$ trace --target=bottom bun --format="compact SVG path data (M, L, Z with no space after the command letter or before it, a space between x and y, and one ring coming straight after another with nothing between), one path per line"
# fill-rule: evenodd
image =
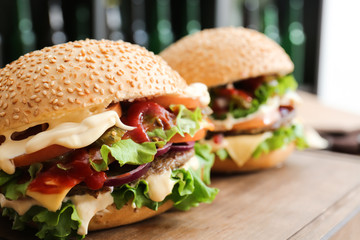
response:
M213 164L212 170L213 172L224 173L240 172L253 171L270 168L278 165L287 159L292 152L293 152L295 148L295 144L292 143L282 148L278 149L262 155L258 158L250 158L247 162L246 160L245 165L239 166L230 158L224 160L220 160L217 156L215 159L214 166Z
M157 211L152 210L146 207L137 208L133 208L131 203L126 204L120 209L116 208L115 204L108 206L105 210L100 212L93 217L90 222L88 230L91 231L110 228L133 223L141 221L152 217L160 214L170 209L173 205L173 201L168 201L159 207Z

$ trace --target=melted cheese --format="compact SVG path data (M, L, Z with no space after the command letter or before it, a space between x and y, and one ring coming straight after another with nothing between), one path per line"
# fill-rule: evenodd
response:
M0 204L1 208L2 208L6 207L14 209L19 215L24 215L31 207L36 205L40 205L35 199L29 198L24 198L16 200L7 200L3 194L0 194Z
M196 171L197 170L200 168L200 163L197 157L196 156L195 154L194 156L189 159L183 166L183 168L187 170L187 169L191 168Z
M77 212L81 220L81 224L77 232L80 235L86 235L88 231L88 226L90 222L94 215L105 209L114 202L110 191L108 192L99 194L96 198L88 194L82 195L77 195L70 197L69 198L74 205Z
M270 98L267 100L266 104L261 105L257 111L242 118L234 118L232 114L228 113L224 120L218 120L212 119L213 124L214 123L216 131L228 131L232 129L234 125L244 122L249 121L256 118L260 118L265 120L269 122L273 121L272 116L278 116L273 114L278 111L279 105L295 105L301 102L299 95L293 91L289 91L281 97L277 96Z
M185 95L194 99L199 99L202 106L207 106L210 102L210 96L206 85L202 83L193 83L189 85L188 85L186 89L185 90Z
M51 145L55 144L75 149L84 147L89 145L98 139L106 130L114 125L125 130L131 130L134 128L132 127L124 125L119 118L118 114L114 111L106 111L83 119L80 123L72 122L63 123L55 126L28 138L20 141L13 141L10 137L13 131L2 134L6 137L6 141L0 146L0 168L9 174L13 174L15 170L15 167L13 163L10 159L20 155L35 152Z
M204 141L211 145L214 152L221 149L225 149L228 153L234 162L239 166L244 165L246 161L250 159L257 146L266 139L272 136L272 133L266 131L266 133L254 135L243 135L226 137L222 140L221 144L217 144L210 140Z
M31 197L36 200L39 204L40 205L46 208L50 211L56 212L61 206L63 201L67 194L71 189L72 188L67 188L69 189L66 189L60 193L54 194L46 194L38 192L35 192L27 190L26 195Z
M148 183L149 188L149 192L148 193L151 200L159 202L163 201L167 195L169 195L172 191L173 187L175 183L171 178L171 169L166 171L161 174L154 174L149 176L145 179Z

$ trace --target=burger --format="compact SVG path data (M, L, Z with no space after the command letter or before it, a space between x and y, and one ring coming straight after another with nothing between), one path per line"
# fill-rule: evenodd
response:
M221 28L205 30L183 38L160 53L172 68L179 72L182 77L189 83L199 82L204 83L209 87L211 99L210 106L213 112L211 116L212 122L215 126L214 131L207 135L207 143L211 145L216 155L213 171L226 172L251 171L273 167L283 162L293 151L295 147L302 148L306 147L301 124L295 117L296 106L300 99L296 93L297 83L291 73L295 67L289 57L279 45L261 33L245 28L226 27Z
M141 47L124 42L84 40L49 47L26 54L0 70L0 202L2 214L13 220L13 229L20 230L30 224L38 229L36 236L42 239L64 239L85 236L88 231L108 228L140 221L163 212L172 207L183 210L196 206L202 202L211 203L218 191L208 186L210 169L214 159L206 146L202 146L194 142L205 136L206 130L213 127L207 120L205 109L210 99L205 85L198 84L187 86L186 82L159 57Z

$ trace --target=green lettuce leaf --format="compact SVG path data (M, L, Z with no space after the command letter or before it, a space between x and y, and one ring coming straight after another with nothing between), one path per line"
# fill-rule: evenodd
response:
M217 157L221 160L223 160L227 159L229 155L226 149L220 149L215 152L215 153Z
M9 179L1 186L2 191L7 199L15 200L19 198L20 197L25 196L26 190L31 181L35 178L36 174L41 170L42 165L39 163L35 163L30 166L28 170L29 175L29 179L21 183L20 184L18 176L22 175L23 169L19 169L14 175L14 177L5 177L7 176L4 177Z
M152 131L148 131L147 134L151 139L161 139L164 144L170 140L175 134L179 132L178 127L175 126L167 130L161 129L163 128L158 128ZM163 145L162 143L161 145Z
M148 183L144 180L140 180L133 185L127 184L114 188L114 190L112 193L116 207L119 209L121 208L127 203L128 203L131 199L133 204L138 208L145 206L151 209L156 211L158 208L162 203L160 202L155 202L150 199L148 195L149 187L148 188Z
M187 170L183 169L178 169L172 172L172 177L173 180L177 181L177 183L174 187L171 195L166 198L174 201L174 207L180 210L187 210L192 207L196 207L202 202L207 203L211 203L214 199L218 192L218 189L209 187L202 181L200 175L196 174L194 170L190 168Z
M48 240L63 240L73 238L79 239L83 239L84 236L77 235L76 231L80 227L81 222L74 205L70 201L62 204L62 208L55 212L50 212L45 208L38 206L34 206L28 211L23 215L19 215L12 209L8 208L4 208L2 214L3 216L7 216L13 220L13 230L23 230L27 223L34 222L37 226L39 230L36 234L37 238Z
M263 142L259 144L259 145L254 152L252 156L256 158L260 157L260 155L265 154L273 150L278 149L292 142L295 142L297 148L299 149L303 149L307 147L307 145L306 141L304 137L303 128L301 125L293 125L289 127L283 127L278 129L273 132L273 136L264 140Z
M197 175L202 177L204 183L209 184L210 184L210 176L211 168L214 162L215 156L212 152L211 146L207 144L201 144L197 142L194 144L195 155L199 161L201 167L197 169L196 172Z
M92 164L94 168L98 171L102 169L109 164L109 153L119 162L120 166L127 164L139 165L147 163L153 161L155 153L157 152L156 147L156 142L146 142L139 144L130 139L122 140L115 143L111 146L106 145L102 145L100 152L104 163L97 164L93 162Z
M192 136L194 136L196 132L200 129L200 123L202 119L201 109L197 108L193 111L192 111L188 109L183 105L172 105L171 104L170 109L175 112L177 108L178 114L176 120L176 125L178 129L178 133L182 136L186 133L187 133Z
M8 174L5 172L1 170L0 171L0 186L1 186L7 183L13 179L18 177L22 172L21 170L17 170L14 174Z

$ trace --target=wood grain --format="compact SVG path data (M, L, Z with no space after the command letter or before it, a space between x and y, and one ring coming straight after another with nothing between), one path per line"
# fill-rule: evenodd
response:
M148 220L127 226L90 233L86 239L90 240L105 239L109 240L122 239L240 239L318 239L335 235L345 226L344 221L350 217L356 217L356 210L360 208L360 161L359 157L322 151L305 151L294 153L283 167L260 172L237 175L218 175L213 177L212 186L220 188L220 193L212 204L203 204L187 212L173 210ZM19 233L14 234L6 229L10 225L3 225L4 219L0 219L0 237L11 240L19 239ZM30 239L25 232L20 239Z

